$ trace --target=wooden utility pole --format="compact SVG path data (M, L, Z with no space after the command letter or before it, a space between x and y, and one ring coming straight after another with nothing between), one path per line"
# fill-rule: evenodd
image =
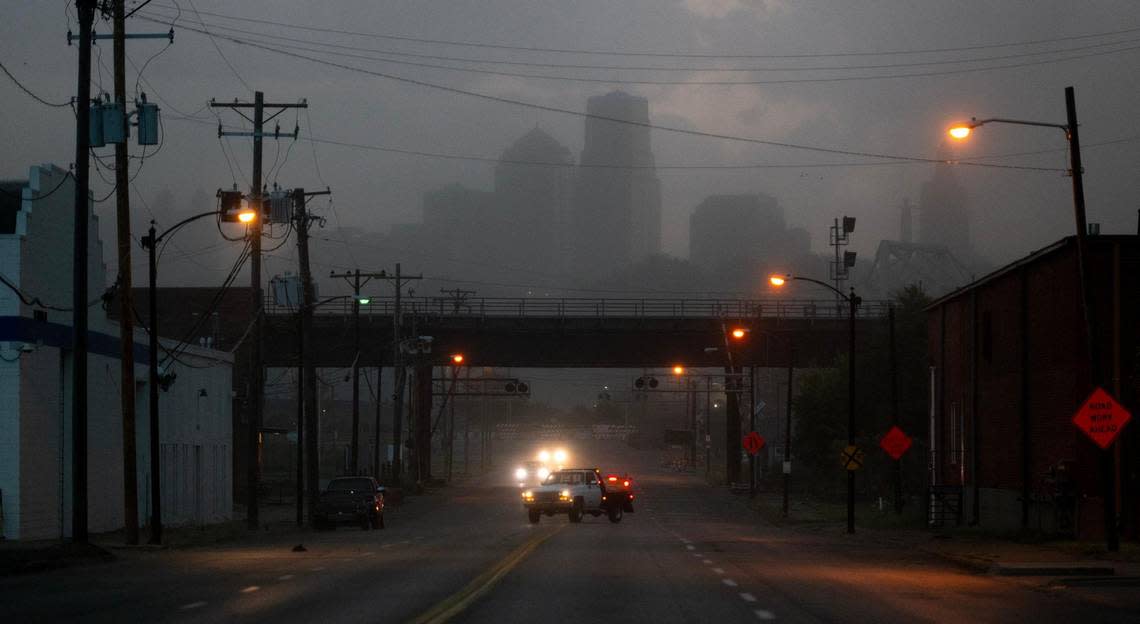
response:
M393 407L393 443L392 478L393 482L398 481L401 473L403 399L405 380L405 372L402 363L401 343L402 339L402 321L401 300L403 287L407 282L424 279L421 276L402 276L401 263L396 263L395 275L389 275L382 271L375 277L392 281L395 289L395 293L393 313L393 374L394 382Z
M139 543L136 448L136 427L133 330L134 320L132 293L131 250L132 246L129 198L129 167L128 144L124 135L124 140L115 144L115 173L118 277L116 281L120 307L120 369L121 373L120 398L122 417L124 518L125 542L131 545ZM129 127L126 112L125 63L125 0L113 0L113 45L114 101L118 105L124 129Z
M361 467L359 461L359 431L360 427L359 400L360 360L361 353L360 346L360 306L371 301L361 296L361 288L374 278L381 278L385 276L384 272L378 273L362 273L358 268L350 272L340 273L330 272L330 278L341 278L346 280L353 289L353 300L354 348L355 352L352 368L352 422L351 445L351 467L354 472L360 471Z
M78 73L76 103L76 133L73 252L73 283L72 406L72 539L77 543L88 542L87 449L87 380L88 318L87 314L88 278L89 195L91 34L97 2L93 0L76 0L79 28Z
M246 452L247 456L247 525L252 531L259 527L259 511L257 494L260 478L260 434L264 397L265 372L262 359L263 339L263 296L261 286L261 241L266 212L263 201L262 176L262 143L266 108L278 109L269 117L269 121L289 108L307 108L307 103L303 100L297 103L264 103L264 93L256 90L253 103L236 101L229 103L210 102L211 108L230 108L244 116L240 109L253 109L253 132L226 132L219 126L218 136L248 136L253 138L253 159L250 203L259 213L250 230L251 242L250 262L251 292L250 312L253 319L253 335L250 348L250 381L247 402L248 426ZM280 138L280 133L273 133L275 137Z
M300 374L301 378L299 391L303 398L303 414L298 414L302 421L298 423L298 463L303 466L304 478L298 473L298 507L302 505L302 490L301 481L305 481L304 490L307 494L307 511L308 525L313 528L319 494L319 420L316 369L313 356L312 325L313 311L317 304L311 275L309 253L309 227L314 220L308 212L306 204L308 196L329 194L330 191L307 193L301 188L293 190L293 217L297 234L298 260L302 291L301 301Z

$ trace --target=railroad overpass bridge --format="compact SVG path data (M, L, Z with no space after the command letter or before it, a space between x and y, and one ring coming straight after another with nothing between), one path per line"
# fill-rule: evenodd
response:
M846 349L847 307L833 300L730 299L468 298L422 297L402 300L404 336L432 336L432 353L413 363L420 366L448 364L451 353L463 353L471 366L622 368L664 367L679 363L691 367L722 367L726 365L724 330L740 327L750 330L749 338L731 344L733 365L786 367L794 343L797 365L823 364ZM321 302L314 313L314 356L317 367L350 367L356 354L355 327L351 297L340 297ZM374 298L360 308L360 366L391 366L394 299ZM267 366L297 366L299 362L297 309L266 302L265 361ZM887 301L864 301L857 315L857 335L886 316Z

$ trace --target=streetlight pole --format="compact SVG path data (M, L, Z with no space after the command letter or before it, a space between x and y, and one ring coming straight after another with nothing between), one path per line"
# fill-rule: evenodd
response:
M1076 252L1078 268L1078 281L1085 327L1086 349L1089 365L1090 382L1093 387L1102 387L1103 382L1097 339L1097 322L1089 282L1087 250L1087 224L1083 182L1083 171L1080 151L1079 130L1075 101L1075 89L1070 86L1065 88L1066 112L1066 124L1061 124L1000 118L972 119L969 123L956 125L949 130L950 137L960 140L967 138L973 129L989 123L997 123L1056 128L1065 132L1069 147L1070 164L1076 233ZM1107 551L1119 551L1119 538L1116 524L1115 469L1111 453L1105 452L1102 460L1105 486L1104 495L1105 506L1104 515Z
M161 544L162 534L160 459L158 372L158 352L157 277L157 266L156 251L158 243L185 225L204 217L224 214L224 211L215 210L197 214L181 221L160 234L156 234L155 223L152 219L147 235L141 239L140 243L148 252L148 300L149 326L148 330L149 376L149 458L151 511L149 544ZM250 211L241 213L238 220L247 223L256 218L256 213Z
M848 332L849 336L848 353L848 446L854 446L856 441L855 416L855 333L857 309L861 302L860 298L851 287L849 294L845 294L825 282L807 277L787 275L783 277L777 276L771 276L770 282L773 286L781 287L789 280L805 281L820 285L832 291L848 303L849 312L848 317ZM848 470L847 485L847 533L855 533L855 475L853 470Z

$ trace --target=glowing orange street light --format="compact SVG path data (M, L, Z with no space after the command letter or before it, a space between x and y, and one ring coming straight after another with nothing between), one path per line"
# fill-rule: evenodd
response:
M739 340L743 339L746 335L746 330L741 328L736 328L732 330L731 334L733 338Z
M784 286L786 282L786 278L782 276L777 275L773 275L769 277L769 281L771 285L776 287L780 287Z
M949 136L957 140L964 140L971 134L973 126L966 124L959 124L951 127L948 131Z
M673 374L679 376L684 374L685 370L683 366L681 365L674 365L672 371L673 369Z
M238 218L239 222L248 224L253 222L256 218L256 211L249 209L244 209L238 213Z
M451 356L452 363L456 365L461 365L465 359L463 354L455 354Z

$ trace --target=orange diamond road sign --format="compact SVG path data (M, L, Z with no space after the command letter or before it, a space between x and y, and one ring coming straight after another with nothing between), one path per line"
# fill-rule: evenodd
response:
M897 461L908 451L912 444L912 438L910 437L897 426L893 426L880 441L880 447L893 459Z
M1078 409L1072 420L1074 424L1084 432L1094 442L1103 449L1109 449L1119 433L1131 418L1131 414L1104 390L1098 386Z
M750 431L744 438L742 442L743 449L751 455L755 455L762 449L766 442L764 438L755 431Z

